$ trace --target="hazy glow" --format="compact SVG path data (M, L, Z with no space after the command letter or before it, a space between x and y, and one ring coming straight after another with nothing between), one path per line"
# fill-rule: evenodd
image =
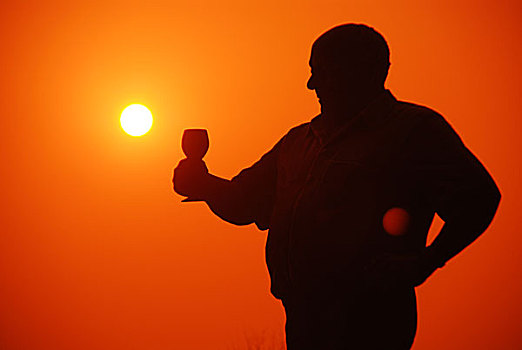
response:
M151 113L148 108L140 104L132 104L125 108L122 113L120 119L120 123L123 130L128 134L132 136L141 136L148 132L151 127L153 122L153 118Z

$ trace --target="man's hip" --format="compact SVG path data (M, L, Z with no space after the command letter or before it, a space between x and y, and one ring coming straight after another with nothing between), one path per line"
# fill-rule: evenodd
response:
M339 350L343 349L371 350L375 349L402 350L410 349L416 332L417 318L415 293L413 288L399 290L377 291L370 291L363 293L348 293L325 292L315 295L296 293L285 296L282 300L286 315L286 338L288 350Z

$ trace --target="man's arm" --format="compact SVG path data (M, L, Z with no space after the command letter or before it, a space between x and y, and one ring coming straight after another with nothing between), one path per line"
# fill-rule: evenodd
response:
M417 278L416 285L421 283L437 268L442 267L445 263L464 249L482 234L492 221L500 201L501 196L499 190L491 176L480 162L465 146L459 137L447 122L439 114L429 115L413 136L411 146L418 147L415 152L417 159L411 159L414 165L415 175L420 179L421 189L428 201L445 223L443 227L433 242L425 251L420 262L423 271Z
M281 140L274 147L252 166L243 170L231 180L225 179L208 173L205 167L192 164L187 160L182 160L175 170L173 179L174 189L177 193L204 200L212 211L223 220L238 225L245 225L254 223L263 230L268 228L275 195L277 176L277 161Z

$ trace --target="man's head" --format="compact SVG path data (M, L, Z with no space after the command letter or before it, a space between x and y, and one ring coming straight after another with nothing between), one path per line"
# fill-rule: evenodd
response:
M345 24L333 28L321 35L313 44L310 62L312 74L307 84L308 88L315 91L321 103L330 103L334 100L338 100L349 96L375 92L383 89L390 65L389 60L389 49L384 37L372 28L362 24Z

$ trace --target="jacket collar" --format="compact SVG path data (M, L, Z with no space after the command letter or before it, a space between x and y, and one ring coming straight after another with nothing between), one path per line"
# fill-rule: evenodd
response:
M312 119L309 125L314 136L318 138L321 145L325 146L344 134L349 130L370 128L376 125L381 121L387 118L391 111L394 105L397 101L390 91L386 89L383 93L380 94L361 111L354 117L350 119L345 123L340 125L338 129L334 132L329 134L324 129L320 120L321 114L318 115Z

